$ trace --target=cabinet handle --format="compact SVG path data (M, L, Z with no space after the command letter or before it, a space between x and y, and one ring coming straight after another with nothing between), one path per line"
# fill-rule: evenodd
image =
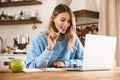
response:
M14 58L7 58L10 59L16 59Z
M8 66L10 62L6 61L4 63L5 66Z

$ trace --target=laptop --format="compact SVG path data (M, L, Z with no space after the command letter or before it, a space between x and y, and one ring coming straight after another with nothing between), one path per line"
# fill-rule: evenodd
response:
M116 37L105 36L97 35L87 34L85 38L85 47L83 59L83 65L82 69L85 70L106 70L113 69L114 67L115 54L116 44Z
M77 71L77 70L81 71L85 71L92 70L90 71L101 70L109 70L114 68L115 51L116 45L116 37L104 36L99 35L87 34L85 38L85 45L83 57L83 66L80 68L67 68L67 70L72 71Z

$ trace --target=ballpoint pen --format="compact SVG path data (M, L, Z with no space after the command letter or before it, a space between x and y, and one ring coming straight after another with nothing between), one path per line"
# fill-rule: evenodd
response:
M62 26L60 29L56 34L56 35L60 35L60 34L63 30Z

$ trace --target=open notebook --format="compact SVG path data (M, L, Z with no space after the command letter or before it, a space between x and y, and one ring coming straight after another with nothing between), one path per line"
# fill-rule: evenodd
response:
M82 71L86 70L84 71L89 70L108 70L113 69L114 65L115 52L116 44L116 37L105 36L97 35L87 34L85 38L85 45L83 57L83 65L82 67L74 68L46 68L36 69L36 71L69 71L67 70L72 71ZM33 71L35 70L34 68ZM29 69L28 70L29 72ZM31 70L32 72L32 69ZM27 73L27 70L26 71Z
M61 68L34 68L32 69L24 69L23 72L41 72L54 71L68 71L64 68L65 69Z

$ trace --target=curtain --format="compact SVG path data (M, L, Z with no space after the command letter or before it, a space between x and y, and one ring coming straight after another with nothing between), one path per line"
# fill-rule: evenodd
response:
M117 38L116 52L114 53L116 53L115 57L117 65L118 66L120 66L120 0L100 0L100 6L99 13L100 11L99 20L99 34L109 36L116 36Z

